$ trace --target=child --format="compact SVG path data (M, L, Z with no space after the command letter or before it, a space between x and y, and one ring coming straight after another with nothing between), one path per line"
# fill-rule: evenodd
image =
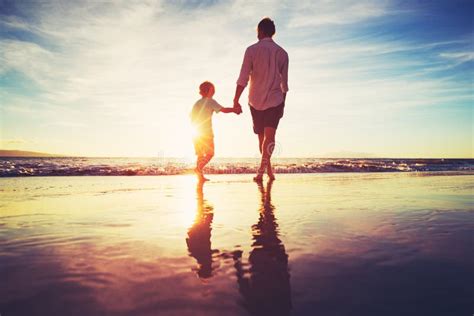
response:
M209 180L203 176L203 169L212 158L214 154L214 138L212 126L212 116L214 112L233 113L240 114L241 110L237 108L229 108L223 107L212 98L215 92L215 87L211 82L205 81L199 87L199 92L202 97L193 106L191 114L191 121L197 130L197 134L194 139L194 145L197 158L195 171L200 181L204 181Z

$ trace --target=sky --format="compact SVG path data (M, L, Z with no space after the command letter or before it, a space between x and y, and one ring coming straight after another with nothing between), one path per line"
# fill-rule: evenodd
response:
M0 0L0 148L85 156L148 156L193 157L189 113L198 96L198 85L207 79L216 85L215 99L224 106L231 106L236 82L246 47L256 42L256 25L265 16L271 17L277 26L274 40L289 53L289 88L284 115L277 132L276 157L416 157L474 158L473 92L474 48L473 1L396 1L384 0L240 1L10 1ZM241 99L244 112L240 115L218 113L213 118L217 157L258 157L257 137L253 134L246 89Z

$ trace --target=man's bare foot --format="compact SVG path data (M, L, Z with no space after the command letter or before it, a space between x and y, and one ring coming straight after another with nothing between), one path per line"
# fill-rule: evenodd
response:
M252 179L256 182L262 182L263 180L263 176L262 174L258 174Z
M272 173L268 173L268 176L270 181L274 181L276 179L273 173L272 171Z

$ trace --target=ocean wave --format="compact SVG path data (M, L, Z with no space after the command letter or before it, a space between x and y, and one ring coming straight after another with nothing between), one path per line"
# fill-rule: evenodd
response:
M166 158L37 158L0 158L0 177L45 176L118 176L151 175L170 175L185 174L191 172L194 166L193 162L185 159ZM474 171L474 159L331 159L309 158L276 158L273 162L273 167L277 173L320 173L343 172L409 172L438 171ZM220 158L213 161L206 169L206 173L213 174L236 174L255 173L259 162L257 158L246 159Z

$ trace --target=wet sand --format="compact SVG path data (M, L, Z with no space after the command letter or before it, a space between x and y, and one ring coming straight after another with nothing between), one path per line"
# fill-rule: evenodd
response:
M192 176L124 177L45 177L0 179L0 315L318 315L470 315L473 311L474 258L473 254L474 208L474 175L423 173L345 173L341 174L305 174L279 175L276 182L259 185L250 181L251 175L210 175L211 181L200 186Z

